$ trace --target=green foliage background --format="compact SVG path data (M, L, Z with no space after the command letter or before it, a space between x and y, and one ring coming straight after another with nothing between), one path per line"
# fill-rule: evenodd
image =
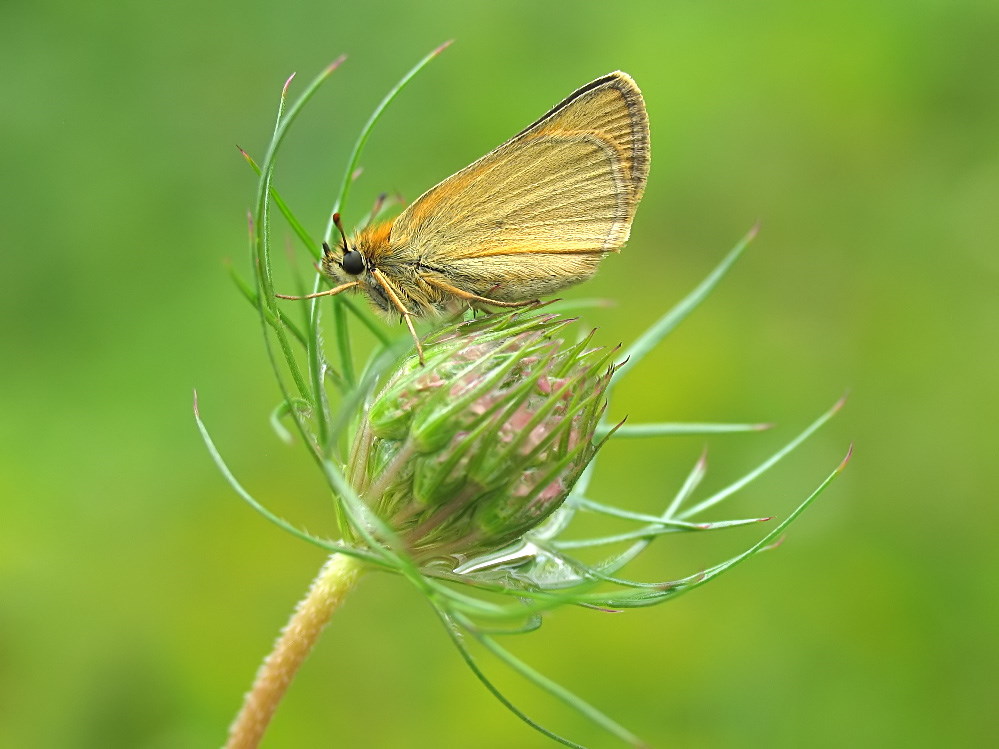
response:
M631 72L646 94L652 125L652 176L628 248L572 297L607 296L617 305L585 314L604 344L631 340L656 315L692 288L758 218L764 230L718 291L621 389L613 409L643 420L775 421L777 433L621 442L607 449L593 496L649 512L664 505L707 441L713 487L735 478L850 389L849 406L816 438L723 515L785 514L857 443L851 467L794 527L784 546L670 606L618 615L566 609L512 648L659 747L975 746L994 738L997 610L997 380L999 376L999 7L993 2L501 2L83 3L9 0L0 6L3 279L0 395L0 747L169 747L218 745L261 658L322 560L318 551L280 533L241 504L211 465L190 417L191 391L197 386L205 419L243 482L276 510L317 532L333 533L330 506L302 452L279 444L265 423L277 396L264 357L256 317L227 279L226 258L246 272L246 217L256 182L233 145L262 157L280 85L295 70L305 82L342 51L350 55L295 129L276 178L287 199L318 234L355 134L381 96L419 57L446 39L457 39L403 94L374 132L348 212L359 216L382 189L412 197L522 128L579 85L614 68ZM504 711L467 672L428 608L402 581L374 575L339 613L283 705L265 746L506 747L547 745ZM749 544L759 529L668 541L641 571L649 578L690 574ZM580 718L495 668L499 681L532 716L592 747L614 745Z

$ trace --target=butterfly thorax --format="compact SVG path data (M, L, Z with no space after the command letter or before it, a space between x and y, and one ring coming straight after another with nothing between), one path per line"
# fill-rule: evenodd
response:
M388 221L364 228L355 234L351 240L351 248L361 253L369 267L377 268L390 252L390 239L392 222Z

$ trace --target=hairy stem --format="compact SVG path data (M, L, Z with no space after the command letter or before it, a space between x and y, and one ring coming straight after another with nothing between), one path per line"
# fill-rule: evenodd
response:
M275 711L297 671L313 648L329 619L358 579L363 563L357 559L340 554L333 554L315 579L306 597L302 599L278 639L273 650L264 661L238 715L231 726L225 749L254 749L258 746Z

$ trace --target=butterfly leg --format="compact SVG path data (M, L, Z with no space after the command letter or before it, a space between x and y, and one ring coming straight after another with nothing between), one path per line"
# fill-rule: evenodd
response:
M376 269L371 271L372 275L382 286L393 305L402 316L413 338L421 365L425 363L422 346L411 319L413 316L402 303L395 288L387 278L378 270Z
M467 301L476 301L499 307L518 307L534 305L540 301L538 299L516 302L505 302L478 295L458 288L441 280L430 276L424 275L419 278L427 283L445 292Z
M351 281L327 290L303 296L297 296L278 294L274 294L277 298L293 300L302 300L316 298L324 296L332 296L359 285L359 281Z

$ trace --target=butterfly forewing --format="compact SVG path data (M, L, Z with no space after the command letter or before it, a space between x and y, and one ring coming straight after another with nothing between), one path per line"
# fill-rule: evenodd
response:
M644 189L648 168L648 125L641 94L629 76L615 72L583 87L517 136L425 193L399 216L392 227L390 244L461 281L477 294L499 283L503 290L493 295L498 299L528 298L560 289L591 276L602 254L619 249L627 240L634 211Z
M632 194L632 207L636 206L643 193L648 173L649 155L648 121L643 99L637 86L627 73L615 72L594 81L578 90L518 136L547 134L569 131L591 132L600 136L618 150L624 170L628 176L628 186Z
M448 204L445 210L428 210L413 235L405 237L397 220L391 240L408 241L435 265L466 257L507 255L528 252L600 252L615 248L608 245L610 238L619 232L627 219L627 203L620 161L607 143L586 133L523 139L510 144L497 156L481 163L476 170L460 172L447 181ZM437 203L435 194L427 197L430 204Z

